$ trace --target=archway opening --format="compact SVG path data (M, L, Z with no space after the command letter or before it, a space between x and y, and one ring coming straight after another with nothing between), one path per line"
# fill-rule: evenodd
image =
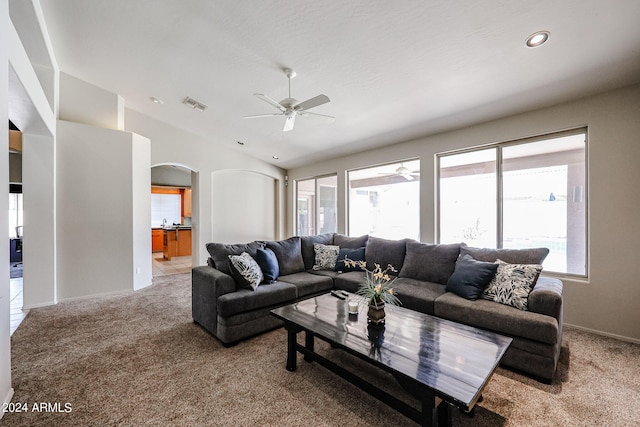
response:
M176 163L164 163L151 166L151 203L152 273L154 277L174 274L187 273L191 271L196 254L194 250L198 243L197 229L198 215L194 199L198 198L196 192L198 172L188 166Z

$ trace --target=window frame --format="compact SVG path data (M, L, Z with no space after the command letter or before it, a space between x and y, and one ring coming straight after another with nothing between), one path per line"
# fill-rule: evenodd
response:
M585 206L585 218L584 234L585 250L584 254L585 264L585 273L581 274L555 271L545 271L545 275L559 277L586 279L590 278L590 247L589 218L590 208L589 185L590 176L589 169L589 136L588 127L585 126L523 138L480 145L436 153L435 158L435 202L434 211L435 239L437 243L441 243L441 191L440 184L441 158L448 156L473 152L489 149L496 149L496 205L497 209L496 216L496 248L503 248L504 237L503 232L504 217L503 200L503 168L504 162L502 153L504 148L533 143L563 137L584 134L585 141L584 152L584 159L585 177L583 194Z
M397 159L386 162L373 164L345 170L345 185L346 189L345 194L346 203L345 210L346 214L345 223L346 234L350 236L351 200L351 183L349 174L353 172L380 167L409 162L417 161L420 166L420 174L424 173L423 172L422 164L420 156L408 157L410 158ZM418 192L418 221L417 240L420 240L421 233L422 217L420 212L422 192L422 180L420 180L420 186Z
M320 213L320 205L321 201L320 194L320 187L330 187L324 184L320 184L319 181L325 178L335 177L336 183L335 190L336 212L336 218L335 233L338 229L338 220L337 216L338 208L338 173L330 173L311 177L296 179L294 181L294 195L295 199L294 214L295 220L294 227L295 235L300 235L299 232L299 196L298 191L300 182L309 181L314 180L314 186L313 221L313 225L314 235L319 234L318 225L318 221Z

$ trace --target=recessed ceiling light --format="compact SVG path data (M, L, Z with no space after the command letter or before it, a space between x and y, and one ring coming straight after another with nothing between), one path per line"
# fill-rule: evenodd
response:
M550 34L548 31L539 31L529 36L526 40L526 46L529 47L536 47L540 46L545 43L548 39Z
M163 104L163 101L155 97L150 97L149 99L154 103L159 105Z
M273 155L272 158L276 160L280 158L276 155Z

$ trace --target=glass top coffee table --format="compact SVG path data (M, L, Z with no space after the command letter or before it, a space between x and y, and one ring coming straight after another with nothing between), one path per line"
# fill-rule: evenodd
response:
M470 412L481 397L482 392L511 342L511 338L476 328L399 307L386 307L386 322L384 326L367 325L367 304L360 299L358 315L349 314L347 299L340 299L328 293L275 309L270 313L284 321L288 334L287 371L296 371L297 352L303 353L305 362L315 361L424 426L451 425L451 406L457 407L466 412ZM404 388L421 401L423 410L418 410L363 379L349 370L349 366L340 366L314 351L314 337L324 341L392 374ZM305 345L297 343L297 334L305 331ZM348 293L348 299L353 300L361 298Z

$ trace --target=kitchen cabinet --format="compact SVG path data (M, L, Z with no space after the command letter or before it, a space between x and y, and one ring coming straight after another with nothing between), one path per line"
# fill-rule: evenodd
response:
M191 228L178 228L174 229L167 229L163 230L163 253L164 259L169 260L173 257L180 256L190 256L192 253L192 241Z
M163 244L164 246L163 239L164 233L162 229L158 228L156 229L152 229L152 252L158 252L163 251Z
M183 198L183 217L192 217L192 189L187 187L184 191Z

